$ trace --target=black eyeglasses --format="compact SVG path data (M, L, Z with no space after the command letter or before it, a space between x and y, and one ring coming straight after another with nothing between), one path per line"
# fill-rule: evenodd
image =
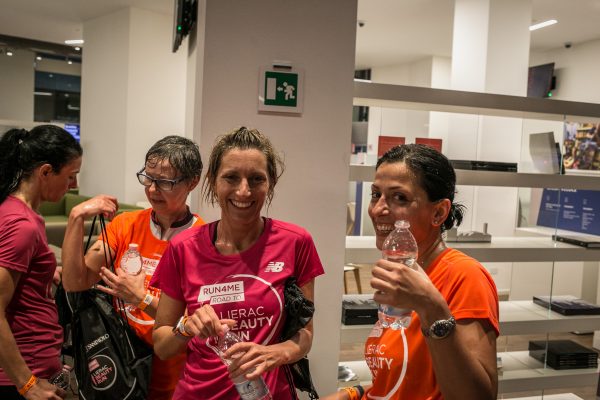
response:
M149 176L142 172L143 168L142 170L136 173L136 175L140 183L141 184L146 187L150 187L154 183L156 187L160 190L165 191L172 191L175 185L185 179L184 177L177 178L173 180L169 179L156 179Z

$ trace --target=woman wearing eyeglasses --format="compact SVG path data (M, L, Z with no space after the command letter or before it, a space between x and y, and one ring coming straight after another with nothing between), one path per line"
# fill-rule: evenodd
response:
M152 346L152 332L160 291L148 284L161 257L171 239L184 230L204 223L199 216L191 213L186 203L187 196L198 184L202 169L202 164L198 146L190 140L179 136L168 136L155 143L146 154L144 167L137 174L138 181L145 187L146 196L152 207L144 210L119 214L107 227L107 237L102 237L84 254L84 220L96 215L108 213L116 200L112 196L99 195L72 208L62 248L63 274L63 285L67 291L80 291L88 289L102 279L106 286L98 285L97 289L118 297L134 307L126 307L126 314L139 337ZM164 361L154 356L148 399L155 400L170 399L185 361L184 353ZM130 275L119 269L120 259L131 243L136 243L143 260L143 274ZM110 246L111 255L115 261L116 275L105 267L105 244Z

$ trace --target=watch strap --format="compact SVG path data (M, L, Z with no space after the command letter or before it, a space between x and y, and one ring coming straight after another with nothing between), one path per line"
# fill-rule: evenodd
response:
M182 316L178 321L176 325L172 328L173 333L177 336L188 338L192 337L193 335L187 332L185 328L185 323L187 322L188 316Z

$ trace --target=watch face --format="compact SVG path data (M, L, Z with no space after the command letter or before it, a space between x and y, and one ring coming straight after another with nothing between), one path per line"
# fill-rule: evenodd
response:
M430 334L432 338L441 339L447 337L451 332L455 326L455 320L452 318L448 320L439 320L433 323L430 329Z
M450 324L446 321L437 321L431 328L431 332L434 337L441 338L447 336L450 331Z

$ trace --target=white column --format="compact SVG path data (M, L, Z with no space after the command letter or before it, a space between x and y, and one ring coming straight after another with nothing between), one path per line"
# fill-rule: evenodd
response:
M81 117L81 143L84 149L84 158L80 181L80 193L88 195L109 193L117 196L120 201L131 203L146 200L143 188L138 184L135 174L143 165L145 153L154 142L167 135L174 134L184 135L186 75L186 55L184 50L175 54L171 53L172 29L172 16L135 8L126 8L117 12L84 22L85 43L82 70Z
M339 351L343 265L344 261L346 208L349 166L357 1L353 0L286 2L271 0L244 2L229 0L210 0L199 4L199 21L194 54L197 71L195 75L194 114L193 126L195 139L200 143L203 159L207 158L216 137L242 125L258 129L271 138L275 147L285 156L286 170L277 186L273 205L265 212L269 216L299 224L312 234L327 274L316 280L316 301L315 334L310 356L312 376L321 395L334 392L337 386L337 366ZM257 112L259 66L268 65L275 60L288 60L295 67L304 68L304 111L300 116ZM209 221L219 217L219 211L202 204L200 214Z
M455 0L451 82L451 89L514 95L526 95L530 34L528 28L531 22L531 0ZM451 159L458 159L515 162L520 160L523 126L522 119L452 114L448 118L448 139L445 153ZM458 190L457 200L463 203L468 209L461 229L482 231L484 223L488 223L490 233L494 236L508 236L513 235L518 213L518 188L478 187L460 186ZM514 278L510 282L512 263L498 263L489 271L496 271L494 278L499 288L511 287L514 293L524 290ZM513 272L518 274L518 267ZM530 282L529 278L521 280Z

